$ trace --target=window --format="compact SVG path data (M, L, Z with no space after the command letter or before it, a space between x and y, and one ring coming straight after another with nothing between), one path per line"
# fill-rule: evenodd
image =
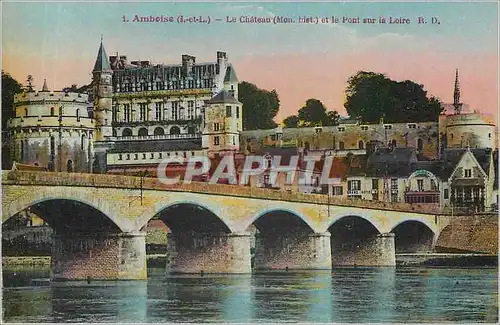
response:
M453 134L450 135L451 140L453 140Z
M81 136L81 148L83 151L84 148L84 144L85 136L83 133Z
M124 122L130 122L131 120L131 109L130 104L124 104Z
M194 101L188 101L188 119L193 119L194 117Z
M80 122L80 109L76 109L76 116L77 122Z
M239 106L236 106L236 118L239 118L240 108Z
M367 131L368 130L368 126L366 125L362 125L361 128L362 131Z
M172 120L177 120L179 115L179 102L177 101L173 102L172 101L172 105L171 116Z
M214 123L213 127L214 131L220 131L220 124L218 123Z
M142 158L142 159L146 159L146 153L143 153Z
M408 123L407 126L409 129L416 129L416 124L414 123Z
M489 132L488 137L491 138L491 133L490 134Z
M54 116L54 107L51 107L50 110L50 115L53 116Z
M418 179L417 182L418 191L420 192L424 191L424 183L423 179Z
M467 178L471 178L472 176L472 170L470 169L464 169L464 177Z
M397 179L391 179L391 189L398 189L398 184Z
M122 154L118 154L118 160L122 160L123 158Z
M419 138L417 141L417 149L419 153L421 153L423 149L423 140Z
M125 137L132 136L132 130L128 128L125 128L122 132L122 136Z
M358 149L364 149L364 143L361 139L358 143Z
M236 137L232 136L232 144L235 145L235 138Z
M150 159L154 159L154 153L150 153Z
M444 199L448 199L449 197L449 189L444 189Z
M385 124L384 127L385 130L389 130L392 129L392 125L388 124Z
M361 180L352 180L348 182L348 191L357 191L361 190Z
M162 127L158 127L154 129L154 134L155 136L159 136L164 135L164 129Z
M343 195L343 187L341 186L334 186L333 191L333 195L338 196Z
M127 154L126 156L126 160L130 160L130 154Z
M162 102L157 102L155 105L155 118L158 122L159 121L162 119L162 111L163 107L162 106Z
M339 148L340 150L344 150L345 148L345 146L343 141L340 141L339 144Z
M195 132L195 127L193 126L188 126L188 130L187 128L188 134L194 134Z
M138 160L138 154L135 154L134 156L134 160Z
M380 180L376 179L372 179L372 189L378 190L378 181Z
M140 120L142 121L146 121L147 117L147 104L145 103L141 103L140 106Z
M214 145L219 145L219 136L214 136Z
M160 158L161 160L162 156L162 153L160 153L162 152L158 153L158 158Z
M340 132L344 132L345 131L345 127L338 127L338 131Z
M231 117L232 115L232 110L231 106L226 106L226 117Z
M28 118L28 110L26 107L24 111L26 113L24 114L26 118L27 116Z
M177 126L172 126L170 130L170 134L172 135L176 135L180 134L180 128Z

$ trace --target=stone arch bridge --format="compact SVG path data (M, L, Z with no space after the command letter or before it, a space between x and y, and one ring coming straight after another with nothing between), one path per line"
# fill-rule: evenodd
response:
M343 265L395 266L395 251L408 252L430 251L442 230L449 224L449 217L425 206L356 200L341 200L317 194L290 193L283 191L238 186L201 183L167 185L160 183L157 179L115 175L6 171L2 171L2 223L24 210L30 210L44 219L55 231L52 263L53 279L146 279L145 229L149 220L156 218L163 220L169 228L169 271L185 273L251 273L251 246L255 245L255 269L326 269Z

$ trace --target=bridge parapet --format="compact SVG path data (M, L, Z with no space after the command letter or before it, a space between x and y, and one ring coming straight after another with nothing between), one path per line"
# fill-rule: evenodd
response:
M329 197L323 194L311 194L253 187L195 182L188 184L183 183L170 185L161 183L157 178L144 178L133 176L98 174L68 173L40 172L16 171L2 171L2 185L31 185L54 186L73 186L107 188L139 189L148 190L188 192L260 199L321 204L382 210L423 213L438 215L444 214L437 208L418 204L396 203Z

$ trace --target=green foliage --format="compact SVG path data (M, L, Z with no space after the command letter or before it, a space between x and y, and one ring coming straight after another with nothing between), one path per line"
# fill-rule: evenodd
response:
M14 116L13 105L14 99L14 95L23 91L23 88L21 84L13 78L6 72L2 71L2 130L6 130L7 120Z
M299 124L299 120L298 116L295 115L291 115L284 119L283 122L285 128L297 128Z
M268 91L263 89L259 89L256 85L248 82L241 82L238 86L239 100L243 105L243 126L244 130L250 130L276 128L277 124L273 120L279 110L280 103L278 94L277 94L276 90Z
M385 122L413 122L436 121L443 108L439 99L432 97L428 98L423 86L412 81L408 80L400 82L394 81L382 74L373 72L360 71L349 78L346 90L346 99L345 108L350 117L355 118L359 118L362 122L377 123L383 118Z
M298 114L298 118L300 121L300 125L305 126L323 126L336 125L338 124L339 116L336 111L331 111L327 112L326 108L320 100L316 99L308 99L303 107L299 110Z

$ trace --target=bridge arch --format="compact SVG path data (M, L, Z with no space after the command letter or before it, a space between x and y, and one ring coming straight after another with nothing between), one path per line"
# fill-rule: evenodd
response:
M169 224L168 225L165 219L169 217L162 218L162 214L163 214L176 209L185 209L184 213L188 213L190 209L194 213L198 212L207 217L211 218L222 232L229 233L235 232L232 227L223 216L224 216L220 208L214 205L203 202L183 199L165 203L158 203L151 209L147 211L139 218L140 222L139 228L144 227L152 218L159 218L173 230ZM194 218L190 221L194 222ZM170 221L175 222L175 219Z
M365 221L375 228L376 229L378 233L384 233L383 229L384 229L383 225L375 219L370 217L354 213L344 213L346 214L341 214L336 216L327 223L326 227L327 229L331 229L335 224L346 218L353 217L361 219Z
M252 216L246 223L244 229L248 229L251 225L255 225L258 220L267 215L274 213L286 213L295 217L304 223L304 225L308 226L312 232L317 232L317 229L313 225L309 219L303 214L293 209L285 207L270 207L259 211Z
M35 189L25 191L14 200L10 202L2 204L2 224L19 213L37 205L47 204L50 202L74 202L90 208L97 213L97 212L106 217L123 232L127 232L130 231L124 222L118 217L117 213L113 208L106 200L102 200L92 195L91 191L78 191L78 193L73 193L73 191L60 187L38 187Z
M434 244L438 236L438 234L434 227L424 220L412 219L406 219L399 222L392 228L391 233L394 233L395 239L395 251L398 253L415 253L432 252Z

